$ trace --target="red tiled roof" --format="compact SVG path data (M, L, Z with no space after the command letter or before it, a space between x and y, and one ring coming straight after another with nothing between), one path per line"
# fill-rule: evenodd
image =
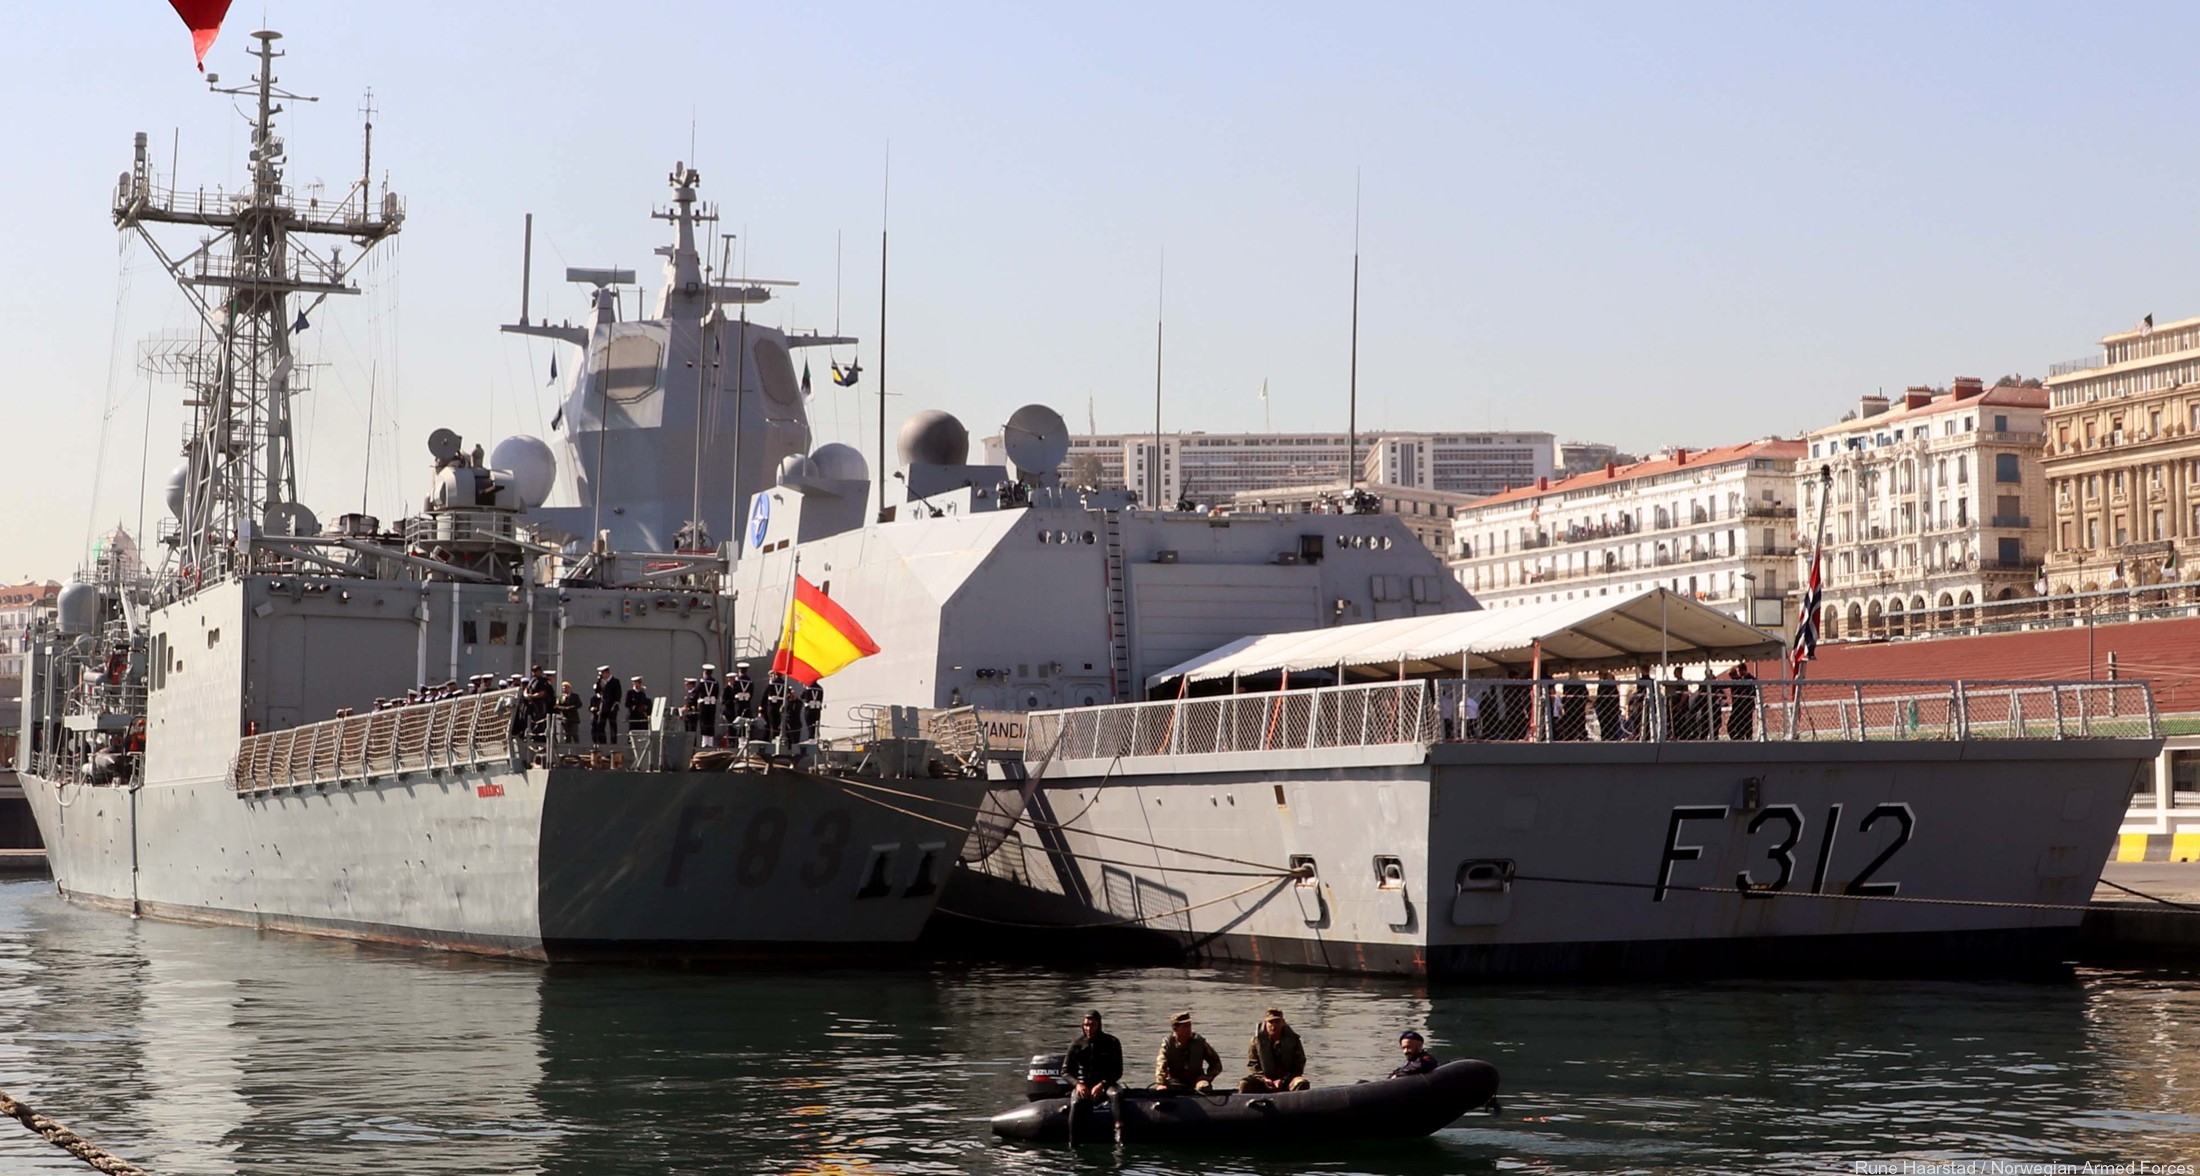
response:
M1757 457L1800 459L1805 454L1805 445L1799 440L1774 439L1742 443L1699 451L1686 451L1685 461L1671 456L1658 457L1606 470L1597 470L1550 482L1546 489L1533 485L1516 488L1469 503L1469 509L1476 509L1673 472L1681 469L1716 466Z
M56 600L61 586L54 582L39 583L32 582L20 585L0 587L0 609L12 609Z
M1816 437L1824 434L1879 427L1887 424L1917 420L1964 407L1983 405L2045 409L2050 403L2047 389L2004 385L1989 389L1978 395L1960 398L1950 395L1938 396L1927 404L1914 408L1891 407L1887 413L1846 421L1809 432L1806 437ZM1902 404L1898 398L1890 398L1895 405Z

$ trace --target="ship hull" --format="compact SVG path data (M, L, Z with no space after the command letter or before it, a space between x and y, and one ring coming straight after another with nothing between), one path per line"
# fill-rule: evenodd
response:
M24 787L45 836L56 887L69 900L149 917L523 958L752 958L863 953L914 941L936 903L940 884L963 839L950 825L983 791L980 781L934 780L895 783L944 802L936 823L894 813L822 778L792 771L741 773L591 771L484 764L348 784L240 795L221 779L131 789L69 785L26 774Z
M958 873L941 911L961 931L1050 926L1074 936L1144 932L1204 959L1353 972L1454 976L1827 970L1939 974L1953 967L2023 967L2064 959L2114 838L2133 779L2150 764L2160 742L2139 739L1851 743L1467 744L1172 756L1053 764L1029 811L1038 822L1060 821L1059 835L1027 823L993 855ZM1247 865L1311 868L1313 881L1251 874Z

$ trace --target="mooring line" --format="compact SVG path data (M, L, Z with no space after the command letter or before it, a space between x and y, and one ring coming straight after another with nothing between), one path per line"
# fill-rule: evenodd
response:
M54 1145L67 1151L96 1170L114 1176L149 1176L144 1170L89 1142L59 1123L0 1091L0 1112L13 1118Z
M1028 820L1036 827L1043 825L1097 839L1124 842L1144 848L1163 850L1184 856L1208 859L1270 872L1277 875L1289 873L1289 868L1202 851L1172 847L1137 838L1072 828L1060 822L1049 822L1024 816L1017 818L1017 824ZM983 812L983 806L968 805L895 789L869 782L842 777L824 777L841 784L953 808ZM1143 868L1174 869L1178 867L1149 866ZM1013 831L1016 825L1012 822L1009 831Z
M1253 870L1223 870L1199 867L1164 866L1084 855L1078 855L1080 861L1104 865L1113 865L1139 869L1159 869L1172 872L1225 877L1257 877L1268 879L1293 876L1289 869L1264 867ZM901 807L875 797L849 792L850 797L908 817L954 831L966 831L966 826L936 818ZM877 787L861 782L839 777L820 776L829 781L861 787ZM945 801L934 801L938 803L965 808L973 807ZM1167 847L1151 843L1139 843L1150 848L1163 849ZM884 789L895 795L916 795Z
M951 910L943 906L935 908L937 913L968 921L1018 929L1053 930L1084 930L1142 924L1173 917L1233 899L1266 887L1280 887L1284 883L1305 875L1301 872L1288 873L1258 882L1222 896L1151 914L1091 922L1073 923L1032 923L995 919Z

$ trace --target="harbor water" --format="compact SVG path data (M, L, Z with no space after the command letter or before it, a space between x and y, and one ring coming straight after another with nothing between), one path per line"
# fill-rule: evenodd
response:
M1135 1173L1854 1172L1907 1162L2188 1164L2200 1157L2200 973L2081 970L2029 980L1921 982L1855 980L1449 986L1261 971L943 965L731 972L612 966L540 966L145 921L65 905L46 882L0 881L0 1087L159 1176L265 1173L1106 1172ZM1175 1010L1190 1009L1235 1076L1252 1023L1269 1004L1283 1007L1307 1043L1317 1084L1347 1083L1386 1072L1401 1028L1423 1028L1440 1057L1483 1056L1505 1074L1500 1114L1470 1116L1426 1141L1261 1155L1090 1148L1071 1154L993 1142L985 1118L1017 1102L1029 1055L1061 1048L1085 1008L1103 1009L1137 1077ZM0 1173L72 1173L90 1170L17 1125L0 1119Z

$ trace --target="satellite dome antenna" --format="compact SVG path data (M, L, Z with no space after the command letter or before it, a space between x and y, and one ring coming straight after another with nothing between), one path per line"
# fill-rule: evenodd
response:
M1030 404L1017 409L1003 426L1003 445L1021 480L1045 483L1057 473L1069 450L1069 436L1066 423L1058 412L1042 404Z

